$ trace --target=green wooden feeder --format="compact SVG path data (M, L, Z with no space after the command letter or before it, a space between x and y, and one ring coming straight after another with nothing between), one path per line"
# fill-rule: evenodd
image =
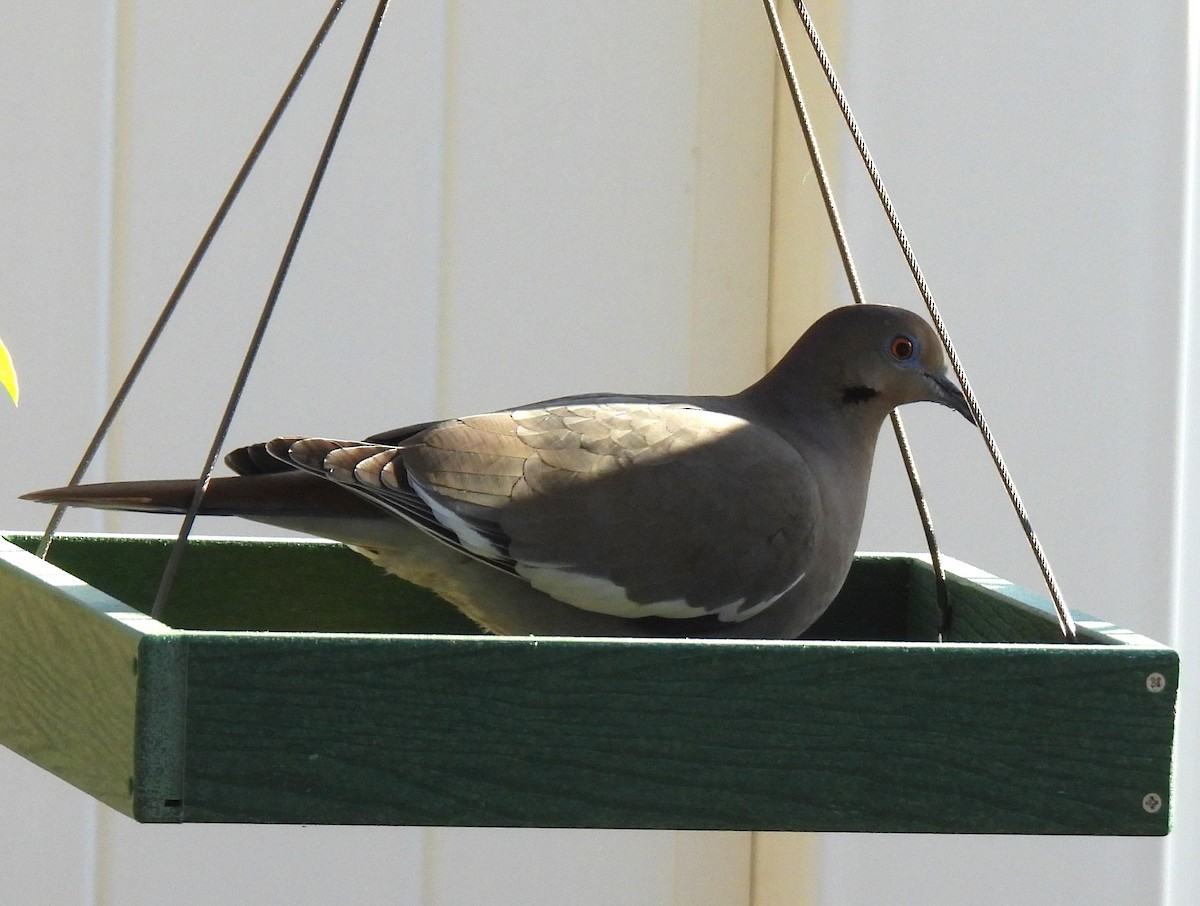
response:
M1158 835L1168 832L1178 655L1155 642L1105 622L1080 620L1081 644L1065 645L1050 604L1002 580L952 561L948 580L957 615L952 636L937 643L932 570L920 556L860 555L839 600L804 641L760 642L494 637L477 634L448 603L380 572L342 547L330 543L251 540L195 542L164 623L133 606L151 600L171 542L151 536L67 536L55 543L55 567L33 557L34 536L9 536L0 548L0 742L112 807L142 822L211 822Z
M33 556L34 536L9 534L0 546L0 743L137 821L517 826L970 833L1165 834L1169 827L1178 656L1165 646L1105 622L1079 620L1079 644L1064 644L1055 610L1038 596L965 565L950 563L947 587L956 618L948 638L935 642L940 621L928 557L860 555L837 602L803 640L782 642L486 637L440 598L390 577L333 543L253 540L195 541L160 621L147 615L172 547L167 538L69 535L54 543L51 565ZM181 280L81 464L81 474L342 4L336 2ZM373 38L369 32L255 336L260 339ZM387 4L380 0L372 28L377 30Z

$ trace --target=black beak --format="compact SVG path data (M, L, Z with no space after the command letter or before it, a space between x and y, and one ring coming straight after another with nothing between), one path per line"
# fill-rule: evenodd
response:
M928 374L927 376L937 389L937 397L934 401L953 409L967 419L970 423L975 424L975 420L968 406L962 391L948 374Z

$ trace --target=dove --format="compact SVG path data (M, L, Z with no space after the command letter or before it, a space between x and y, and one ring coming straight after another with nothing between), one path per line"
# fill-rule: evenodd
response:
M210 479L201 513L236 516L341 541L395 575L435 591L488 631L500 634L762 638L795 639L827 609L847 577L861 530L876 442L886 416L899 405L928 400L972 418L961 391L948 372L939 338L925 321L905 308L863 304L836 308L817 320L763 378L727 397L596 393L545 400L500 411L417 424L358 440L282 437L234 450L224 460L236 475ZM106 483L37 491L24 498L47 503L148 512L185 512L195 490L195 479Z

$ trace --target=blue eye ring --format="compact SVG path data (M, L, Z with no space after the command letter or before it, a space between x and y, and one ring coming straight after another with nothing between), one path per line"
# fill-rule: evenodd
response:
M905 334L897 334L888 343L888 351L893 358L900 362L908 362L918 356L918 344L914 338Z

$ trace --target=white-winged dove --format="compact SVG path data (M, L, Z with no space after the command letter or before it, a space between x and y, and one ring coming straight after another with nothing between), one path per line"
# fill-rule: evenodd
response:
M436 591L485 628L501 634L652 635L794 638L823 614L846 578L859 537L876 440L885 417L898 405L918 401L938 402L971 418L961 393L947 373L940 341L926 322L907 310L878 304L837 308L818 320L766 376L737 395L704 397L595 394L559 398L493 413L414 425L356 441L287 437L235 450L225 458L237 476L212 479L201 513L233 515L342 541L396 575ZM26 500L150 512L183 512L192 498L195 480L108 483L34 492Z

